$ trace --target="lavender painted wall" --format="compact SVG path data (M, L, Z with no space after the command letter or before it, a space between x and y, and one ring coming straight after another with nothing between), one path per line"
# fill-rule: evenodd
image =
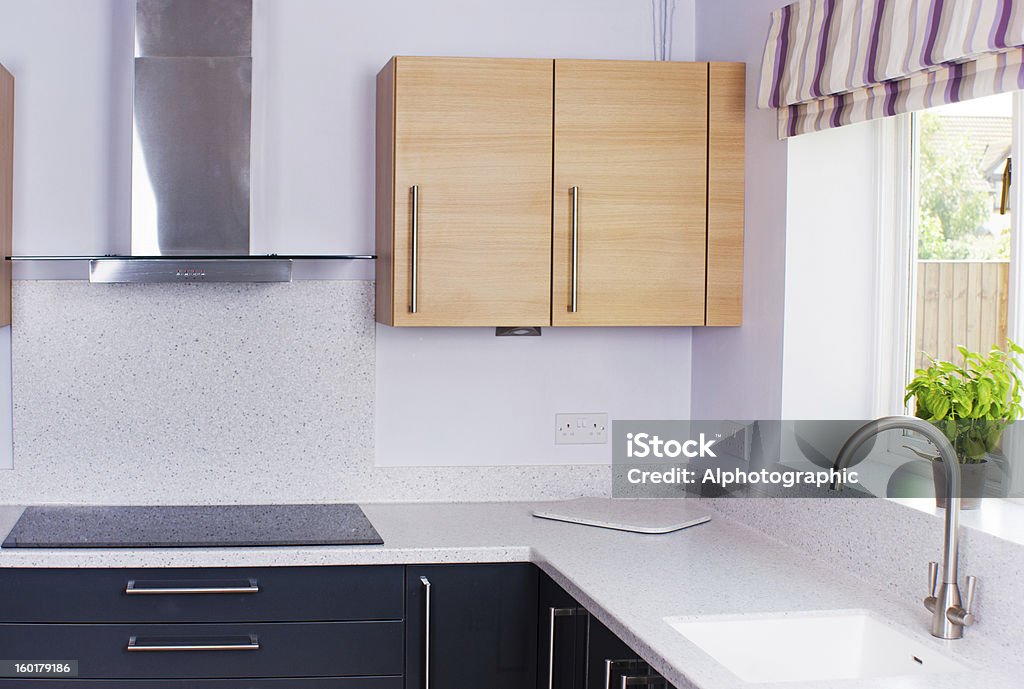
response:
M701 0L696 7L696 57L700 60L734 60L747 62L746 201L743 327L694 330L692 345L691 411L694 418L717 419L780 418L782 409L783 322L785 305L787 148L776 137L776 112L758 110L754 107L763 47L771 11L786 3L782 0Z

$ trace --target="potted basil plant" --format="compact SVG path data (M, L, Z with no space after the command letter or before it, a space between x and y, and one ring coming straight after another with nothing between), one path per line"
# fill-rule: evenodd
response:
M1010 423L1022 418L1021 383L1017 373L1022 367L1017 358L1024 350L1010 340L1005 351L994 345L987 356L960 346L956 347L964 360L961 365L930 358L930 366L915 371L915 376L906 389L905 403L914 400L916 416L937 426L951 442L961 466L962 508L978 509L985 482L985 473L991 459L997 456L1003 433ZM937 457L918 453L932 460L936 491L936 505L942 507L946 494L945 477Z

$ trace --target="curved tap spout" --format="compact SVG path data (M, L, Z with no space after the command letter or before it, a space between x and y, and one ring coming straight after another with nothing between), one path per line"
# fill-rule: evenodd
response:
M932 424L919 418L907 416L890 416L871 421L853 433L839 451L833 466L836 473L848 467L855 453L867 441L879 433L891 430L904 430L916 433L926 438L936 449L942 462L946 480L944 551L941 572L941 582L934 582L924 604L934 613L931 632L936 637L947 639L962 638L965 620L973 621L973 616L961 606L961 599L958 583L958 535L961 494L960 469L955 450L944 434ZM842 485L836 481L829 487L835 490L841 489Z

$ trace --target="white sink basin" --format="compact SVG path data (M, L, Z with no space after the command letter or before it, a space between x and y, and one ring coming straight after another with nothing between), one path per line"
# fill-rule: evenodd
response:
M932 646L917 640L868 612L855 610L849 611L680 617L665 618L666 622L726 668L746 682L766 683L832 680L960 672L968 669L944 655Z

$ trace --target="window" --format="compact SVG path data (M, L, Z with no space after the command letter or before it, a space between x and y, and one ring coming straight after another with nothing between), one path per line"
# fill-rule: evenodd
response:
M1020 184L1011 184L1013 157L1022 144L1018 132L1024 119L1024 93L1014 93L961 102L891 119L881 134L880 149L892 151L881 158L879 255L882 279L879 290L879 372L881 383L877 406L880 413L908 413L901 396L915 369L927 365L930 358L960 362L957 345L985 353L994 345L1005 348L1008 338L1021 343L1024 320L1016 315L1024 308L1024 293L1019 284L1019 206ZM988 494L1024 498L1024 462L1010 461L989 475ZM911 437L894 438L889 450L901 455L916 444ZM1014 448L1013 432L1003 442L1007 457L1024 452Z
M914 114L915 153L917 174L916 215L916 287L914 317L914 369L928 365L928 358L959 361L958 345L986 353L993 345L1006 348L1008 329L1011 217L1004 182L1011 151L1013 124L1013 98L1012 93L945 106Z

